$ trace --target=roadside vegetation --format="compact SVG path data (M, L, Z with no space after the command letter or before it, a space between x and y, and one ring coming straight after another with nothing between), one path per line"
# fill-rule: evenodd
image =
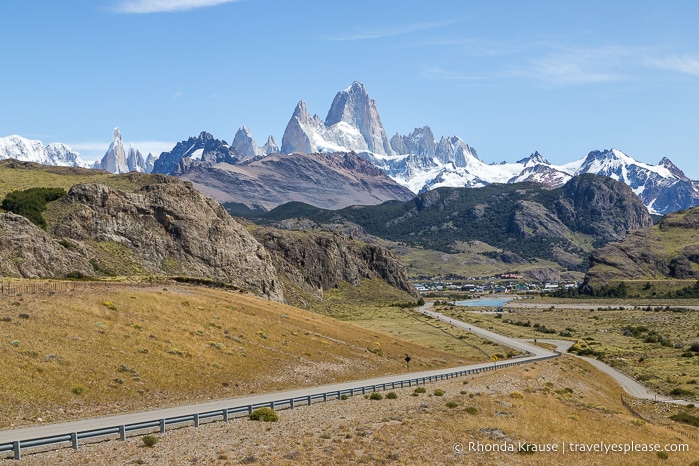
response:
M567 303L544 304L538 309L525 309L513 308L502 313L485 313L476 308L452 306L437 306L435 310L473 324L511 337L537 339L567 339L575 342L570 351L581 355L595 357L635 378L659 393L682 398L696 399L699 395L699 312L686 309L680 303L678 307L658 306L635 306L630 302L625 302L626 310L617 305L605 304L592 301L593 309L575 309L567 307Z

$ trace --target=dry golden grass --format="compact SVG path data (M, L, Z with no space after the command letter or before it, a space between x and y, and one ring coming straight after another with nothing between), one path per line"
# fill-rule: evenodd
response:
M458 329L448 324L415 312L414 308L395 304L414 302L415 298L389 286L380 280L366 280L358 287L345 284L325 292L323 301L314 303L312 309L317 312L369 329L435 349L482 361L490 361L492 355L497 354L502 358L512 350L476 336L469 332Z
M412 354L411 370L421 370L466 364L469 359L413 344L398 338L369 330L306 311L235 292L181 285L150 287L97 284L89 284L74 291L0 298L0 428L32 424L39 418L49 422L224 398L401 372L405 372L404 353Z
M683 428L689 435L674 431L660 424L639 422L620 402L621 392L617 384L582 361L569 357L565 358L430 384L424 394L411 396L413 389L396 390L397 399L369 400L361 396L278 412L281 418L275 423L261 423L241 419L226 423L216 423L168 431L153 448L145 448L140 437L106 443L83 445L76 451L66 448L54 452L25 456L22 461L32 465L77 464L210 464L221 465L244 464L286 465L309 464L395 464L418 465L432 464L517 465L695 465L699 443L691 438L699 429ZM670 452L665 460L653 452L619 453L570 452L570 444L600 444L688 444L690 452ZM538 452L534 453L469 451L469 442L484 445L512 445L516 450L521 443L541 445L566 445L566 452ZM430 395L437 389L445 391L443 396ZM455 451L455 444L461 444L461 451Z

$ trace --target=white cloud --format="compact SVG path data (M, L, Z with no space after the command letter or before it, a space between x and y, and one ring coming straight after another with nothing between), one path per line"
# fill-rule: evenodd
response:
M220 5L222 4L235 2L240 0L122 0L113 10L119 13L134 14L139 14L163 12L170 12L183 11Z
M647 63L651 66L694 76L699 76L699 58L688 56L670 56L672 57L656 58L647 59Z

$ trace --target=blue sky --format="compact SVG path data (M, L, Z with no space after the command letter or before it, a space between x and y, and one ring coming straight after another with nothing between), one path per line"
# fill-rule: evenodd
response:
M430 125L436 136L459 134L487 162L515 161L537 151L556 164L579 159L592 150L616 148L641 161L654 164L666 155L693 179L699 179L699 34L696 27L699 1L438 1L389 0L317 1L248 0L7 0L0 3L0 42L3 46L0 97L0 136L15 134L45 142L66 142L89 159L100 158L109 145L113 127L120 127L124 140L144 150L163 150L204 130L230 142L239 126L247 125L260 145L271 133L280 145L283 132L298 100L306 100L309 110L324 119L335 94L356 80L361 81L375 100L388 135L408 133L418 126Z

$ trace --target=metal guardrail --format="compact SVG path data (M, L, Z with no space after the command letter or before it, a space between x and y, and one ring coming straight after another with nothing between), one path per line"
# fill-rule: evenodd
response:
M558 354L525 360L505 362L476 368L457 371L437 375L406 379L394 382L389 382L370 385L362 385L346 389L318 393L300 397L286 398L263 403L242 405L216 410L175 417L156 419L149 421L120 425L105 428L68 433L38 438L33 438L0 444L0 453L14 452L14 459L20 460L23 449L68 444L77 450L80 440L94 439L109 436L118 435L124 441L128 433L158 429L160 433L164 433L167 426L191 423L197 428L202 420L221 418L224 423L233 417L243 414L247 416L255 409L262 407L269 407L273 409L293 409L297 406L310 405L315 401L327 401L331 399L341 399L343 395L352 396L359 394L364 395L368 392L382 391L421 385L431 382L463 376L531 362L546 360L558 357Z

